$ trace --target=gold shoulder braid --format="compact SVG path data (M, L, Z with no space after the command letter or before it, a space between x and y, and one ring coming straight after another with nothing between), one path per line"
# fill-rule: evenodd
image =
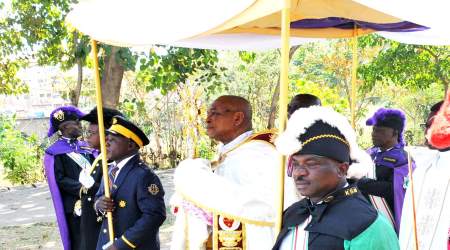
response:
M275 129L268 129L270 130L266 130L256 133L254 133L243 141L224 153L218 155L215 159L211 161L211 167L213 171L217 169L219 166L225 159L228 153L229 153L241 146L251 141L256 141L254 140L262 141L266 142L273 146L275 145L273 143L275 139L277 134L277 130Z

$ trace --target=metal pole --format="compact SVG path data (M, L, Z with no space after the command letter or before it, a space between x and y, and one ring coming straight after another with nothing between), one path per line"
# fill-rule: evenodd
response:
M285 130L287 114L288 96L288 83L289 55L290 45L289 41L290 35L290 0L284 0L284 8L282 9L281 32L282 45L281 46L281 62L280 83L279 106L279 132L281 133ZM280 232L282 223L282 215L284 208L284 182L286 157L280 155L280 165L281 163L278 179L278 188L279 192L277 204L276 227L276 236Z
M98 124L100 140L101 157L102 161L103 180L105 197L109 198L111 197L110 192L108 173L107 158L106 152L105 131L103 117L103 111L102 94L100 78L99 72L98 55L97 44L95 40L91 41L93 55L94 67L95 78L96 86L96 99L98 118ZM113 225L112 212L107 212L107 216L108 228L110 242L114 242L114 236Z

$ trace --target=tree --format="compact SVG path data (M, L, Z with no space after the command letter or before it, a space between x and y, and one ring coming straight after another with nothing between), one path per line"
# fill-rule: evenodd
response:
M11 56L14 52L22 48L21 38L19 32L10 25L10 20L2 17L0 19L0 94L18 94L29 91L28 90L27 86L21 82L16 75L19 69L27 65L27 58L19 55ZM0 2L0 13L4 13L6 12L4 3Z
M9 36L15 37L15 45L10 47L6 54L11 57L16 57L21 54L22 67L26 67L31 62L40 65L60 65L62 69L68 69L76 65L78 66L78 77L76 89L71 90L70 99L73 105L77 106L81 90L81 86L83 77L82 70L88 51L87 46L88 38L84 36L80 36L76 31L70 31L65 27L64 19L70 8L71 1L63 0L52 1L24 0L13 0L11 3L11 9L2 21L11 29L4 32ZM0 37L1 42L9 41L4 37ZM16 72L12 72L11 76L15 77ZM9 83L14 84L11 77Z
M209 50L185 48L156 46L147 55L142 53L139 58L140 68L137 74L137 80L146 85L146 90L149 91L159 89L163 95L176 88L178 84L185 83L191 76L196 75L194 82L197 84L208 82L207 88L213 88L221 83L219 81L221 75L225 68L217 66L218 59L216 50ZM156 50L165 52L157 53Z
M387 40L377 36L371 36L365 45L372 46L376 44L383 46L383 49L374 60L367 64L360 67L359 72L368 88L372 88L376 83L385 84L391 82L400 86L424 89L430 86L435 82L444 86L444 94L448 91L448 87L450 82L450 50L448 46L409 45Z
M351 90L352 50L351 47L351 40L347 39L339 39L324 42L310 43L301 46L294 59L295 70L292 75L291 79L299 79L312 82L333 88L345 101L347 105L346 115L350 116ZM357 89L356 112L356 123L364 114L371 101L371 89L365 89L362 83L362 79L358 78L356 82ZM358 52L358 58L359 64L364 64L376 55L381 47L374 45L371 47L366 46L363 50L360 46ZM305 93L302 89L298 89L301 93ZM363 39L359 38L358 43Z

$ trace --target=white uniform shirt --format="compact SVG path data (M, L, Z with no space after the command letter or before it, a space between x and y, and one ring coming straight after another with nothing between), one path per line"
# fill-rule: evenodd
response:
M434 155L428 163L422 165L418 165L413 174L414 196L415 200L417 228L419 249L424 250L447 249L448 239L448 232L450 225L450 151L445 152L441 152L433 150L428 153ZM411 185L409 185L406 194L402 214L399 239L400 241L400 246L402 250L411 250L415 249L415 240L414 236L412 198Z

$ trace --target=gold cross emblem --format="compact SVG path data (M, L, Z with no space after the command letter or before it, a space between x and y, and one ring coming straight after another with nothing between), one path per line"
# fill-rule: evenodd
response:
M64 119L64 112L62 110L58 110L60 111L55 112L53 116L55 119L59 121L63 121Z
M159 193L159 187L155 184L151 184L148 188L148 190L150 194L155 195Z

